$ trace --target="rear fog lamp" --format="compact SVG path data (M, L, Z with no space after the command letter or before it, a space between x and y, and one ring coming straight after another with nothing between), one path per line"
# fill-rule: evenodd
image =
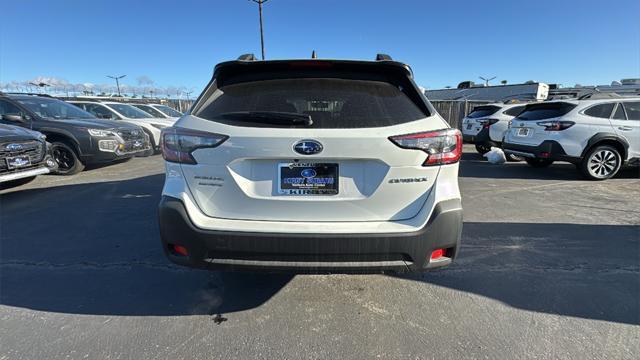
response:
M188 256L188 252L186 248L185 247L180 245L170 244L169 246L172 251L176 254L183 256Z
M436 260L444 256L446 251L445 250L447 249L435 249L431 254L431 260Z

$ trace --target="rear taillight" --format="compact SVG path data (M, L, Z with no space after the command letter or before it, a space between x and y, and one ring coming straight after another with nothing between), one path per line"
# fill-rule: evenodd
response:
M428 156L422 166L440 165L458 162L462 153L462 139L461 132L456 129L445 129L441 130L396 136L389 137L392 142L402 148L420 150L427 152Z
M170 127L162 130L161 137L161 146L163 158L167 161L188 164L196 164L197 162L191 153L197 149L204 148L213 148L218 146L225 141L228 137L224 135L180 128L176 127Z
M555 120L557 121L544 121L536 122L537 125L545 127L544 131L561 131L566 129L574 125L575 123L576 122L568 121L559 121Z
M499 121L498 119L481 119L483 120L478 120L478 123L482 125L484 129L485 128L488 128Z

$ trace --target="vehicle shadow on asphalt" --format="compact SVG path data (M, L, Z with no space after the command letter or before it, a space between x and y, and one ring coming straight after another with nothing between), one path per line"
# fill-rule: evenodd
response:
M519 179L538 180L569 180L586 181L577 170L575 165L564 162L558 162L553 164L546 168L534 168L530 166L525 162L508 162L504 164L495 165L490 163L478 153L464 153L462 156L462 162L460 166L459 173L460 177L471 178ZM640 178L640 168L623 168L619 172L613 179L636 179Z
M517 308L530 311L631 324L640 324L640 306L638 302L640 291L640 226L531 223L496 223L464 222L462 247L456 262L449 268L433 272L399 275L399 277L418 281L491 298Z
M273 297L291 281L293 275L212 272L188 269L170 264L165 258L160 245L156 214L164 175L155 175L122 181L59 186L46 189L29 189L0 195L0 305L44 311L78 314L149 316L211 315L220 320L219 315L257 308ZM463 231L462 250L455 264L444 270L400 277L495 299L516 308L559 315L635 324L640 320L637 297L640 292L640 226L604 225L466 222Z
M0 196L0 304L43 311L80 314L148 316L193 315L215 315L235 312L258 307L271 298L292 279L293 275L212 272L185 268L170 264L162 252L156 216L164 175L160 174L123 181L91 183L14 191Z

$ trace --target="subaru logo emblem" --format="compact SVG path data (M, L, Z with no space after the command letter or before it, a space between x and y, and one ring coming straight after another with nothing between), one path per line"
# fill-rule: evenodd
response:
M307 178L312 178L316 176L317 174L317 172L313 169L308 169L310 168L302 170L301 175L302 177Z
M314 140L301 140L295 144L293 148L296 152L300 154L307 155L318 154L323 150L323 146L318 142Z
M14 152L19 151L23 149L23 145L21 144L13 143L5 146L6 150L12 152Z

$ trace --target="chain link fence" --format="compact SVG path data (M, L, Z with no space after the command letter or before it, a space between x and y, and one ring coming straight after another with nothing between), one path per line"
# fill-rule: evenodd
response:
M439 114L454 128L461 129L462 119L470 113L476 106L488 104L488 101L467 101L453 100L437 101L430 101Z

